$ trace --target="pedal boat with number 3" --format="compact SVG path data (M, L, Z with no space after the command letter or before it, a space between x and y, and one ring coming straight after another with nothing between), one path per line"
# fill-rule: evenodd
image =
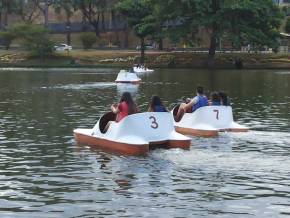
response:
M124 118L118 123L114 121L116 117L115 113L109 112L102 116L93 129L75 129L74 134L75 140L80 144L84 144L111 152L128 155L142 155L148 153L149 149L156 148L174 148L189 149L191 141L191 139L175 131L174 126L174 122L171 113L161 112L157 113L153 112L138 113L130 115ZM107 131L104 130L109 121L112 121Z
M176 116L178 111L179 105L172 110L172 112L174 119L174 124L176 131L182 134L194 136L209 137L213 137L217 136L219 132L247 132L248 128L233 121L233 117L232 106L207 106L199 108L195 112L191 113L185 113L180 119Z
M117 83L125 83L138 84L142 81L141 80L137 75L137 74L133 72L129 72L124 70L121 70L118 74L118 75L115 81Z

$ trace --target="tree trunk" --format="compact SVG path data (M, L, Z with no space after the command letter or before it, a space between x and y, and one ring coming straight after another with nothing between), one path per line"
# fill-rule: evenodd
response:
M71 26L70 17L71 16L67 15L66 30L66 40L68 45L71 45Z
M2 29L3 28L2 23L2 12L0 10L0 29Z
M89 20L89 23L93 26L96 36L99 37L100 35L99 27L99 23L98 20Z
M143 37L140 38L141 46L141 53L140 64L144 64L145 58L145 38Z
M48 24L48 20L49 6L48 0L45 0L44 16L44 24L47 28Z
M105 17L104 12L101 12L101 22L102 30L104 33L106 29L105 22Z
M3 24L4 28L7 27L8 23L8 10L6 7L4 10Z
M216 51L217 45L217 41L214 31L211 36L209 51L208 56L207 66L210 68L213 68L214 66L214 59Z
M212 24L212 31L211 35L209 51L208 55L208 59L207 64L209 68L213 68L214 66L214 59L216 51L216 49L218 45L218 37L219 29L218 24L215 20ZM212 0L211 3L211 7L213 12L212 13L216 14L220 9L220 0Z
M126 24L124 31L124 44L123 42L124 48L128 48L129 44L129 30L127 25Z
M163 50L163 39L161 38L159 38L158 43L158 48L159 50Z
M87 22L85 15L84 17L84 14L82 14L82 15L82 31L85 32L87 31L86 21Z

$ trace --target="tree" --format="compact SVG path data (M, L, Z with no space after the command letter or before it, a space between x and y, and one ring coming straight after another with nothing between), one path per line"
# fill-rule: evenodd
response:
M286 33L290 33L290 17L288 17L286 21L285 27L285 31Z
M258 47L267 46L274 48L277 46L277 41L279 30L283 16L279 8L274 4L272 0L197 0L184 1L174 0L164 6L167 7L169 21L174 22L168 29L171 33L175 30L179 30L179 36L182 34L188 40L194 39L194 34L201 28L205 29L208 31L210 38L208 54L208 66L212 67L214 63L214 59L219 40L225 36L232 42L234 46L239 47L243 42L248 41ZM172 4L177 6L173 11L172 9Z
M47 28L48 24L48 15L49 7L52 5L53 1L54 0L31 0L33 4L35 4L39 10L40 10L44 17L44 24Z
M154 33L155 30L154 25L152 22L152 15L151 17L152 9L152 4L150 4L150 0L122 0L122 1L118 3L116 7L117 9L126 19L130 28L134 31L135 35L140 38L141 48L141 57L140 61L143 65L145 58L145 37L149 36L149 35Z
M19 39L23 46L31 55L39 57L43 59L53 53L53 43L49 38L49 30L44 27L39 25L23 24L19 24L8 27L5 33L10 35L14 37L13 39Z
M54 0L53 5L54 8L56 13L59 14L61 14L62 11L64 11L66 16L66 28L67 32L66 37L67 44L70 45L71 43L71 22L70 20L74 12L75 5L73 1L71 0Z
M85 49L89 49L92 48L93 45L97 42L97 38L95 34L93 33L87 32L89 33L83 33L80 35L80 39L83 45L84 50Z
M95 35L99 37L100 33L100 25L103 31L104 29L105 31L105 12L107 11L111 1L105 0L73 0L75 7L81 11L84 17L93 27L95 31Z
M19 7L21 3L21 0L0 0L0 23L2 28L2 26L6 27L8 23L8 15L10 14L17 13L19 11ZM4 18L2 22L2 14Z
M41 11L37 9L39 9L39 5L38 7L39 2L37 1L32 0L29 0L25 1L21 1L20 6L18 13L24 22L28 24L31 24L40 16L41 12Z
M6 50L9 50L10 46L12 42L16 37L15 34L9 31L3 31L1 32L0 33L0 37L2 40L3 45L4 45Z

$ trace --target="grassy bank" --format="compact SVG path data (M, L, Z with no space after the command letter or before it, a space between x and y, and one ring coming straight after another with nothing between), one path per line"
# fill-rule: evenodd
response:
M31 57L29 57L27 53L22 51L2 51L0 53L0 67L109 67L128 68L139 61L139 52L135 51L123 50L110 51L90 50L86 51L80 50L76 50L69 52L64 52L58 53L49 58L43 60ZM243 63L243 67L247 69L290 69L290 55L272 54L259 54L237 53L217 53L215 60L215 68L236 68L236 61L240 61ZM146 65L155 68L206 68L207 53L179 52L164 52L146 51Z

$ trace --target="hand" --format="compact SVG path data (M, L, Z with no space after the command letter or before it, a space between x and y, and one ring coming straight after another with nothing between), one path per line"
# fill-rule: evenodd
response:
M111 110L115 109L116 105L114 104L111 105Z

